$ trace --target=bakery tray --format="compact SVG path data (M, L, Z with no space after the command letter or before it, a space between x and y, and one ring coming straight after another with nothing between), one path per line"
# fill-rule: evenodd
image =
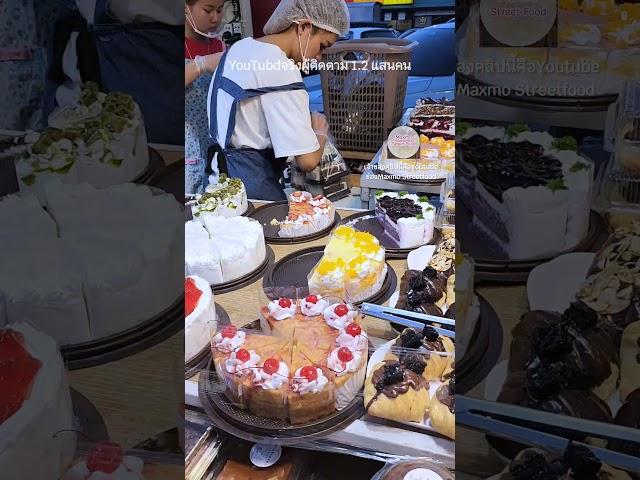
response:
M195 356L185 363L185 379L190 378L205 368L211 358L211 352L210 343L208 342ZM231 321L229 315L219 304L215 304L215 310L217 318L217 323L218 327L223 326L230 325Z
M608 235L608 227L603 217L596 212L592 211L588 233L582 241L572 249L555 253L551 256L517 260L511 260L499 257L487 247L486 243L476 240L472 219L472 214L462 202L458 202L456 222L457 236L464 248L464 252L474 259L475 265L475 281L502 284L522 284L526 282L531 271L538 266L566 253L597 251L602 246Z
M272 225L271 223L274 219L281 221L285 219L289 212L289 202L285 200L270 203L259 207L248 216L258 221L263 227L266 242L270 244L283 244L287 245L308 242L322 238L329 234L341 219L340 215L336 212L334 222L326 228L313 234L303 236L288 238L281 237L277 234L280 229L280 225Z
M238 290L253 283L264 275L275 260L275 254L271 248L266 244L266 254L265 259L262 264L253 271L246 275L237 279L227 282L219 284L215 284L211 286L214 293L217 294L227 293Z
M163 158L160 153L151 147L148 147L149 155L149 162L147 166L143 172L131 182L133 183L152 185L150 183L154 176L155 176L165 168L165 163Z
M356 213L344 219L341 224L351 226L359 231L370 233L378 239L382 247L384 247L386 258L393 259L406 259L410 252L424 245L409 248L398 248L396 243L390 238L384 234L384 228L375 217L375 211L371 210L364 212ZM437 245L442 237L441 230L434 228L434 232L433 237L430 242L425 245Z
M295 298L304 298L308 293L308 282L307 277L322 257L324 253L324 246L303 249L285 256L276 263L264 277L263 286L265 294L271 301L284 296ZM353 303L357 305L364 303L371 303L384 304L393 294L397 287L397 275L391 266L387 263L387 274L380 290L369 298Z
M294 446L301 440L312 440L321 438L343 428L364 414L364 407L362 395L358 394L345 408L321 419L297 426L281 420L261 417L232 405L220 387L221 383L210 361L205 370L200 373L198 384L198 392L200 400L205 411L217 427L230 434L242 439L254 442L273 443L285 446Z
M93 367L115 361L143 351L164 341L180 332L184 327L184 294L183 293L164 311L132 328L119 333L102 338L83 343L61 346L61 353L66 365L69 370L74 370Z
M480 295L476 294L480 304L480 313L472 335L470 345L465 354L456 364L456 392L462 394L467 392L483 381L501 357L504 334L499 317L488 301Z

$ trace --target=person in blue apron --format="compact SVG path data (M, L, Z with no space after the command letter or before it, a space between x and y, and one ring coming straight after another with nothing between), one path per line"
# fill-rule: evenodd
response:
M185 7L185 110L185 191L187 195L202 193L207 183L205 172L208 160L208 152L212 144L209 136L207 114L207 94L215 70L225 48L225 44L219 38L226 22L230 19L228 13L231 2L223 0L185 0ZM212 172L214 177L217 176L217 167L213 165Z
M313 170L321 160L328 129L325 116L309 111L309 100L300 71L308 71L310 61L320 58L324 49L330 46L349 29L349 13L344 0L282 0L264 27L265 36L258 39L246 38L235 43L222 57L209 90L208 105L209 126L212 139L217 142L217 163L229 176L241 179L245 184L249 198L260 200L286 200L282 179L287 157L294 157L299 168L304 171Z

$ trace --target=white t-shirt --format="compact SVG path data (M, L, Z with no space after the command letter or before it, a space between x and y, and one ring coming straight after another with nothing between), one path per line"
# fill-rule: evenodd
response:
M280 92L272 92L237 103L236 123L229 147L240 148L250 148L259 150L273 148L276 158L283 158L311 153L319 149L319 143L311 125L308 94L305 89ZM246 89L276 86L302 82L300 71L292 65L283 51L275 45L258 41L252 38L245 38L235 43L229 51L225 65L224 76ZM229 116L233 98L226 92L219 90L217 94L217 102L218 144L223 145L226 138ZM211 116L212 80L207 101L209 119ZM279 65L279 68L270 68L270 65Z

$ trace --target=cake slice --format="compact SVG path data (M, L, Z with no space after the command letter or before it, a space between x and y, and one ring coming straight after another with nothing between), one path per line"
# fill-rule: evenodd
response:
M326 355L320 364L313 362L320 359L319 352L300 341L293 349L291 364L292 377L291 382L291 387L288 393L289 416L291 424L302 424L329 415L335 411L335 393L334 376L326 366Z
M287 394L289 386L290 369L289 365L291 361L292 347L289 340L275 338L275 342L257 347L256 351L261 355L262 361L253 372L246 394L250 411L257 415L269 418L287 419Z
M271 301L268 305L261 308L261 314L260 323L262 331L267 334L288 339L292 338L296 324L295 319L298 309L298 301L287 298L279 298L281 299Z
M185 361L188 361L195 357L202 348L203 345L207 345L210 341L210 337L217 327L217 321L215 308L214 295L207 281L199 277L194 276L185 278Z
M230 178L221 173L217 183L208 185L204 194L196 197L196 203L192 207L192 213L194 218L203 222L207 216L212 216L233 217L242 215L247 211L248 205L247 195L245 186L240 179Z
M289 211L287 216L281 224L278 236L287 238L311 235L327 228L334 222L335 216L335 209L330 201L322 195L318 195L314 197L308 192L296 191L289 196Z
M334 380L336 393L336 409L340 410L346 407L356 396L362 387L366 376L366 369L368 357L368 351L365 349L356 349L345 346L337 346L329 354L327 361L328 368L332 371L335 376Z

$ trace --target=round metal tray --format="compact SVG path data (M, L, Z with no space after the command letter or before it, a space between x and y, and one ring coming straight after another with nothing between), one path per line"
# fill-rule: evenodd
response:
M165 163L163 157L154 149L148 146L149 156L149 162L147 166L143 172L137 177L131 183L146 184L151 185L151 179L155 176L165 168Z
M585 97L536 96L520 96L516 95L498 96L488 95L480 98L483 100L516 108L521 108L530 110L547 111L551 113L566 112L574 112L578 113L589 112L599 112L606 111L611 103L615 102L618 96L617 94L606 94L597 96ZM465 74L457 73L457 77L461 85L465 85L481 87L496 87L493 85L476 79Z
M304 249L285 256L276 263L264 277L263 284L265 295L271 300L286 296L294 298L304 298L308 293L308 275L324 255L324 246L317 246ZM384 304L393 294L397 287L397 275L391 266L387 263L387 274L380 290L375 294L368 298L358 302L351 302L357 305L364 303L371 303Z
M263 276L268 269L273 263L275 259L275 254L268 244L266 246L266 254L265 259L262 264L255 269L255 270L244 276L234 280L220 284L217 284L210 286L215 294L220 294L235 291L251 284Z
M285 446L294 446L302 440L314 440L343 429L364 414L364 405L362 395L358 394L345 408L321 419L297 426L281 420L261 417L231 405L225 394L221 391L215 370L210 360L206 370L199 377L198 387L200 400L205 411L217 427L230 434L243 439L254 442L275 443Z
M344 219L341 223L343 225L349 224L358 231L367 232L376 237L384 248L386 257L392 259L406 259L410 252L422 246L422 245L410 248L398 248L396 243L389 237L384 234L384 227L375 217L375 210L368 211L354 214ZM424 245L437 245L441 239L442 235L439 229L434 229L433 237L430 242Z
M192 377L199 372L204 369L211 359L211 349L208 341L207 344L192 358L185 362L185 380ZM215 304L215 308L217 319L217 326L223 326L230 325L231 321L229 315L219 304Z
M340 215L336 212L334 222L326 228L313 234L303 236L288 238L281 237L277 234L280 229L280 225L270 225L273 219L280 221L284 220L289 212L289 204L287 200L270 203L259 207L248 216L261 223L263 227L266 242L272 244L295 244L307 242L319 239L329 234L341 219Z
M485 379L493 367L497 364L501 354L504 334L501 322L494 309L484 297L476 294L480 304L480 313L472 335L473 340L465 354L456 364L456 391L461 394L466 393Z
M184 327L184 293L168 308L154 317L122 332L102 338L83 343L61 346L61 353L69 370L73 370L93 367L115 361L143 351L166 340L181 331Z
M518 284L526 283L530 272L537 266L547 262L558 256L574 252L596 251L601 247L608 235L608 227L603 217L592 210L588 233L580 243L570 250L562 251L550 256L518 260L511 260L499 257L487 247L486 243L477 240L474 230L471 212L459 201L456 214L457 236L463 246L464 252L474 259L475 265L475 282L483 282Z

